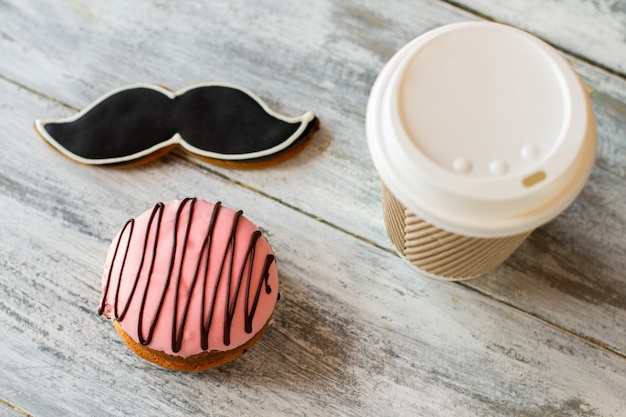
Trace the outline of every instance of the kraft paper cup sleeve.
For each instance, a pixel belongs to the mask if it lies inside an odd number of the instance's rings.
[[[506,261],[531,233],[530,231],[508,237],[494,238],[475,238],[460,235],[440,229],[426,222],[404,207],[382,183],[382,194],[383,216],[388,236],[401,256],[412,265],[427,275],[438,278],[452,280],[459,280],[472,278],[480,276],[490,271]]]

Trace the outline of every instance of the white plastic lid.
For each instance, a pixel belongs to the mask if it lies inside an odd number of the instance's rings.
[[[466,22],[444,26],[426,33],[406,45],[387,63],[373,86],[367,109],[366,126],[369,146],[373,161],[383,182],[406,207],[435,226],[460,234],[478,237],[501,237],[529,231],[556,217],[576,198],[588,178],[595,159],[596,137],[595,122],[589,98],[580,80],[569,64],[549,45],[529,34],[509,26],[485,22]]]

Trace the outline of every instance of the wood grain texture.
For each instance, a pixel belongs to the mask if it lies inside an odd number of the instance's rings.
[[[0,322],[11,334],[2,343],[0,393],[33,415],[174,415],[183,409],[186,415],[217,415],[273,413],[288,415],[543,415],[558,411],[572,416],[584,409],[589,416],[616,415],[625,405],[621,393],[626,380],[626,360],[517,310],[459,286],[428,279],[415,279],[413,270],[397,257],[253,191],[174,156],[136,169],[106,170],[78,165],[62,158],[51,158],[50,149],[32,144],[22,126],[28,119],[16,109],[47,109],[49,103],[4,82],[0,84],[3,93],[20,93],[13,112],[3,112],[1,122],[10,129],[4,143],[9,151],[3,176],[2,217],[2,288]],[[213,372],[189,375],[161,370],[135,357],[120,341],[111,324],[96,315],[102,259],[109,240],[129,216],[158,200],[193,194],[247,210],[245,214],[263,228],[276,252],[282,279],[280,303],[272,325],[258,344],[246,356]]]
[[[386,60],[407,41],[434,26],[478,17],[439,1],[402,2],[326,1],[286,4],[273,1],[139,2],[88,2],[74,1],[45,2],[0,1],[0,114],[2,154],[0,165],[0,290],[0,399],[34,416],[65,415],[237,415],[621,416],[626,408],[626,286],[624,270],[626,266],[626,80],[579,59],[570,58],[592,92],[599,128],[599,153],[592,177],[580,198],[566,213],[536,232],[506,264],[484,278],[463,284],[444,283],[422,277],[395,255],[383,229],[377,176],[371,164],[364,138],[364,111],[371,84]],[[210,372],[190,375],[161,370],[133,356],[118,338],[111,324],[95,314],[100,292],[100,275],[107,243],[128,218],[160,201],[194,195],[241,209],[262,228],[278,255],[282,297],[271,326],[258,344],[243,358]],[[140,168],[104,169],[76,165],[44,146],[31,128],[34,118],[68,116],[111,89],[137,81],[161,83],[176,89],[198,81],[229,81],[251,88],[279,112],[292,115],[311,109],[321,118],[322,129],[309,147],[292,160],[268,169],[245,171],[217,168],[177,152]],[[580,39],[596,40],[594,25],[579,25]],[[16,411],[0,403],[0,416]],[[624,40],[615,47],[616,57],[626,49]],[[561,12],[560,22],[569,23],[569,11]]]

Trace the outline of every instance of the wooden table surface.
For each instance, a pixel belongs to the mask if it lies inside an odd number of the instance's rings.
[[[625,0],[407,1],[402,0],[224,1],[174,1],[0,0],[0,234],[0,416],[9,416],[585,416],[626,416],[626,4]],[[559,48],[589,86],[599,129],[598,157],[589,182],[576,202],[557,219],[535,231],[509,261],[484,277],[458,284],[422,277],[395,254],[382,225],[379,182],[366,147],[364,120],[366,102],[374,78],[395,51],[422,32],[447,23],[480,19],[495,20],[527,30]],[[158,202],[192,195],[241,209],[263,230],[278,255],[282,297],[268,331],[247,355],[220,368],[193,374],[165,371],[134,356],[120,340],[110,322],[97,315],[102,268],[108,243],[127,220]],[[77,164],[47,148],[32,129],[34,119],[70,116],[108,91],[135,82],[153,82],[178,90],[201,80],[234,83],[253,90],[274,109],[290,116],[313,110],[321,119],[321,129],[303,153],[281,164],[262,169],[240,170],[218,167],[176,151],[151,163],[127,169],[95,168]]]

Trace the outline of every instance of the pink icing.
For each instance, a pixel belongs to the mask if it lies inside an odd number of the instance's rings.
[[[124,227],[114,239],[108,251],[103,274],[103,296],[99,313],[119,322],[124,331],[136,342],[145,344],[154,349],[172,355],[187,357],[208,350],[224,351],[233,349],[245,343],[260,331],[272,315],[278,296],[278,278],[276,265],[271,248],[263,236],[255,237],[261,233],[250,221],[231,209],[199,199],[167,202],[143,213]],[[182,341],[177,352],[172,339],[176,298],[178,299],[176,332],[183,328]],[[209,326],[206,349],[202,347],[202,323]],[[205,267],[207,247],[206,242],[210,242],[208,271]],[[234,225],[234,253],[229,242]],[[246,329],[246,316],[251,319],[251,328]],[[150,341],[151,325],[156,317],[156,323]],[[214,231],[209,232],[215,210]],[[228,301],[235,308],[228,314]],[[205,296],[204,312],[202,306],[202,292]],[[198,264],[200,268],[194,284]],[[143,306],[143,320],[139,319]],[[259,302],[254,310],[256,296]],[[155,258],[151,273],[149,268]],[[177,247],[173,252],[175,238]],[[142,332],[139,336],[140,320]],[[190,209],[193,213],[189,222]],[[158,239],[155,246],[158,225]],[[209,320],[212,305],[213,313]]]

